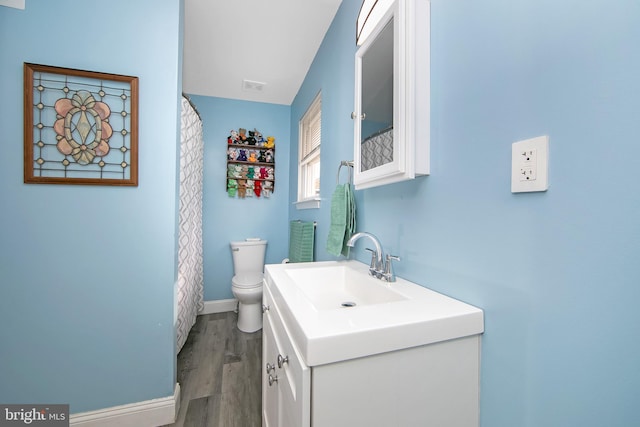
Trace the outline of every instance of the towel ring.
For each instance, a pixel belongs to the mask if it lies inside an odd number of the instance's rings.
[[[352,182],[352,169],[354,165],[354,161],[344,161],[344,160],[340,162],[340,165],[337,173],[336,184],[338,185],[340,181],[340,172],[342,167],[345,166],[349,167],[348,182],[350,185]]]

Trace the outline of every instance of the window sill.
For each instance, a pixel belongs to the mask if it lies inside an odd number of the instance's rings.
[[[319,198],[309,198],[311,199],[307,199],[292,203],[297,207],[295,208],[299,210],[308,209],[316,209],[320,208],[320,203],[321,199]]]

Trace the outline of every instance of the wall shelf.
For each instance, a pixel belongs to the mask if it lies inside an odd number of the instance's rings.
[[[269,137],[267,143],[258,132],[254,130],[248,138],[244,139],[245,143],[240,139],[235,139],[240,132],[227,137],[227,170],[225,182],[225,188],[229,196],[242,198],[249,197],[261,197],[268,198],[273,193],[275,186],[275,138]]]

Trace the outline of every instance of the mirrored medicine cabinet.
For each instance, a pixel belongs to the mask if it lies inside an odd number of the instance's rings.
[[[366,15],[370,20],[374,15],[377,22],[368,22],[371,31],[364,40],[357,40],[360,45],[355,56],[355,103],[352,115],[354,123],[354,182],[356,189],[363,189],[411,179],[417,176],[429,174],[430,119],[430,73],[429,69],[430,49],[430,19],[429,0],[395,0],[390,2],[376,2],[375,7],[386,7]]]

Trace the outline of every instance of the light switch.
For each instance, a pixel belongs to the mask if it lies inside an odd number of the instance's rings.
[[[546,191],[548,187],[548,135],[512,143],[512,161],[511,190],[513,193],[520,192],[527,192]]]

